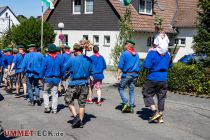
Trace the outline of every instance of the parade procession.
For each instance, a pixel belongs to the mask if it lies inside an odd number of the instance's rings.
[[[82,40],[78,43],[75,43],[73,47],[73,51],[71,51],[69,46],[66,45],[62,48],[50,43],[47,47],[46,53],[39,52],[40,47],[35,44],[28,45],[28,52],[26,53],[23,45],[17,45],[18,53],[15,54],[11,48],[6,48],[1,54],[0,61],[1,59],[1,83],[5,91],[9,94],[13,94],[13,86],[15,85],[16,90],[15,94],[16,98],[20,96],[20,88],[23,87],[23,96],[28,101],[28,105],[32,107],[36,105],[40,106],[44,106],[43,112],[57,114],[58,97],[64,95],[64,100],[66,105],[74,116],[72,127],[75,128],[79,127],[83,128],[83,120],[85,112],[85,104],[87,103],[92,104],[93,89],[97,90],[97,100],[96,104],[100,106],[102,105],[102,93],[101,89],[103,80],[106,75],[103,74],[107,67],[104,57],[100,55],[98,46],[92,46],[89,41]],[[171,67],[170,56],[168,52],[168,47],[169,41],[167,36],[161,28],[154,41],[154,45],[149,51],[148,55],[142,65],[144,68],[149,70],[150,72],[145,83],[143,92],[144,98],[145,106],[151,108],[152,112],[149,122],[157,121],[158,122],[163,123],[163,114],[167,89],[167,70]],[[141,66],[139,56],[134,50],[135,42],[131,40],[127,40],[124,44],[124,50],[120,57],[118,67],[117,77],[119,94],[122,100],[122,113],[134,113],[135,99],[135,92],[134,94],[135,83]],[[152,96],[157,95],[158,99],[157,110]],[[85,51],[93,50],[93,55],[89,57],[85,55]],[[129,90],[129,99],[127,99],[124,90],[128,86]],[[79,109],[77,110],[74,105],[74,99],[78,100]],[[40,89],[43,89],[43,97],[40,97]],[[52,97],[52,102],[50,107],[49,98]]]
[[[210,106],[209,102],[210,94],[210,0],[85,0],[0,0],[0,140],[16,139],[25,140],[51,139],[86,140],[135,140],[146,139],[151,140],[155,139],[172,140],[210,140]]]

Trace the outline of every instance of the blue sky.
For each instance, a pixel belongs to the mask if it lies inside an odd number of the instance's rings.
[[[41,0],[0,0],[0,7],[5,6],[9,6],[12,11],[17,15],[23,15],[27,17],[33,16],[36,17],[41,15]]]

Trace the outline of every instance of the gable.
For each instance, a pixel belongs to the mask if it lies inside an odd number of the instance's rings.
[[[63,22],[65,26],[64,30],[98,30],[115,31],[119,30],[119,24],[118,26],[119,20],[119,16],[116,12],[111,5],[108,0],[94,0],[94,10],[93,14],[86,14],[82,11],[84,11],[84,0],[82,0],[82,5],[81,14],[75,15],[73,13],[73,0],[58,0],[53,4],[55,4],[55,8],[54,10],[50,10],[48,9],[45,13],[44,18],[47,22],[51,23],[54,27],[54,28],[58,30],[58,26],[57,28],[59,22]]]

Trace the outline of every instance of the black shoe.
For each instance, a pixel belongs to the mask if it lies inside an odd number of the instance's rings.
[[[83,128],[84,127],[83,124],[82,120],[80,120],[80,128]]]
[[[81,121],[78,115],[75,117],[74,117],[72,125],[72,128],[78,128],[78,125],[80,125],[80,121]]]
[[[19,94],[15,94],[15,98],[19,98],[21,96]]]
[[[36,102],[38,106],[41,106],[42,103],[41,100],[37,100]]]
[[[50,109],[49,108],[45,108],[44,113],[50,113]]]

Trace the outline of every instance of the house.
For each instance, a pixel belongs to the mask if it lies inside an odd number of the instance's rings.
[[[77,42],[82,39],[89,39],[94,45],[98,45],[100,48],[100,53],[105,56],[106,61],[108,64],[112,64],[110,57],[111,50],[115,47],[119,33],[119,20],[121,16],[125,13],[125,6],[123,6],[119,0],[55,0],[54,3],[55,9],[53,10],[47,9],[44,15],[44,20],[52,24],[57,34],[55,44],[59,45],[60,41],[59,41],[58,37],[61,32],[65,35],[65,39],[64,43],[68,44],[72,47],[75,42]],[[162,26],[171,40],[170,47],[173,50],[175,41],[179,43],[178,45],[181,45],[180,49],[177,54],[175,60],[185,55],[185,54],[193,52],[191,48],[192,44],[192,35],[196,33],[195,27],[196,7],[197,0],[133,0],[130,6],[132,13],[131,19],[133,28],[135,32],[134,35],[134,39],[136,42],[135,50],[139,52],[140,58],[145,58],[147,54],[149,48],[151,47],[152,39],[155,34],[155,27],[154,22],[157,17],[163,19]],[[187,16],[182,14],[188,11],[185,11],[185,7],[189,7],[186,10],[190,9],[190,16],[192,16],[193,20],[190,19],[185,22],[181,20]],[[64,29],[60,30],[57,24],[61,22],[65,24]]]
[[[8,29],[14,25],[19,25],[20,23],[17,18],[16,16],[8,6],[4,6],[6,7],[0,7],[0,38],[4,32],[8,30]]]

